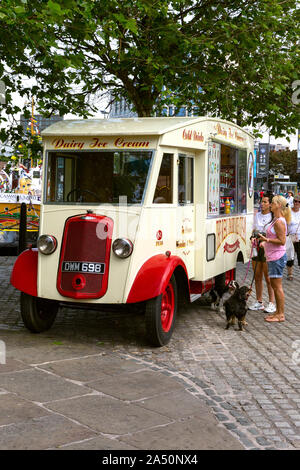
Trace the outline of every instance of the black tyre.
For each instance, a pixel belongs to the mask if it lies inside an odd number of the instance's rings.
[[[22,292],[21,295],[21,314],[24,324],[31,332],[35,333],[39,333],[50,329],[55,320],[58,311],[59,305],[57,301],[35,297],[29,295]]]
[[[170,340],[173,333],[177,311],[177,287],[175,278],[173,274],[167,285],[164,292],[160,295],[147,301],[145,314],[146,332],[149,342],[154,346],[158,346],[158,347],[166,345]]]

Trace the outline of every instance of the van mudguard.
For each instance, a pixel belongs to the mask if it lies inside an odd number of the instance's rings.
[[[23,292],[32,296],[37,297],[37,280],[38,258],[38,252],[37,248],[34,248],[23,251],[18,257],[14,265],[10,280],[10,283],[17,289]]]
[[[185,264],[179,256],[168,256],[164,254],[159,254],[148,259],[139,270],[130,290],[126,303],[132,303],[141,302],[156,297],[162,293],[163,293],[175,269],[179,266],[183,268],[188,281],[188,276]]]

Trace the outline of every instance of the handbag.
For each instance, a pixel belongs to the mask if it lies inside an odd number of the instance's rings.
[[[295,252],[293,242],[290,234],[286,238],[286,243],[285,245],[286,249],[287,261],[295,260],[294,259]]]
[[[258,256],[257,241],[255,238],[252,238],[251,241],[252,247],[251,251],[252,255],[252,258]]]
[[[289,237],[290,237],[292,242],[294,243],[299,242],[299,238],[297,233],[295,234],[290,234]]]
[[[297,227],[296,232],[295,234],[289,234],[289,238],[290,237],[292,242],[294,243],[299,242],[298,230],[299,228],[300,222],[299,222]]]

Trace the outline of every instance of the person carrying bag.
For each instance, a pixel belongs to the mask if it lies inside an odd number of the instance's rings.
[[[289,264],[288,264],[290,261],[294,261],[295,251],[292,239],[292,235],[291,234],[287,234],[286,241],[286,249],[287,261],[287,265],[289,268]]]
[[[287,242],[291,245],[294,251],[294,254],[289,260],[289,256],[287,261],[288,275],[288,280],[293,281],[293,270],[295,254],[296,256],[297,254],[298,264],[300,267],[300,195],[296,195],[294,199],[294,205],[291,211],[291,221],[288,227],[288,233]]]

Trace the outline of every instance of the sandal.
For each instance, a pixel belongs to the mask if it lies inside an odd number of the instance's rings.
[[[289,281],[293,281],[293,276],[292,275],[288,275],[287,278]]]
[[[265,321],[270,322],[284,322],[285,320],[284,315],[283,315],[273,314],[275,315],[270,315],[266,317],[265,316]]]

